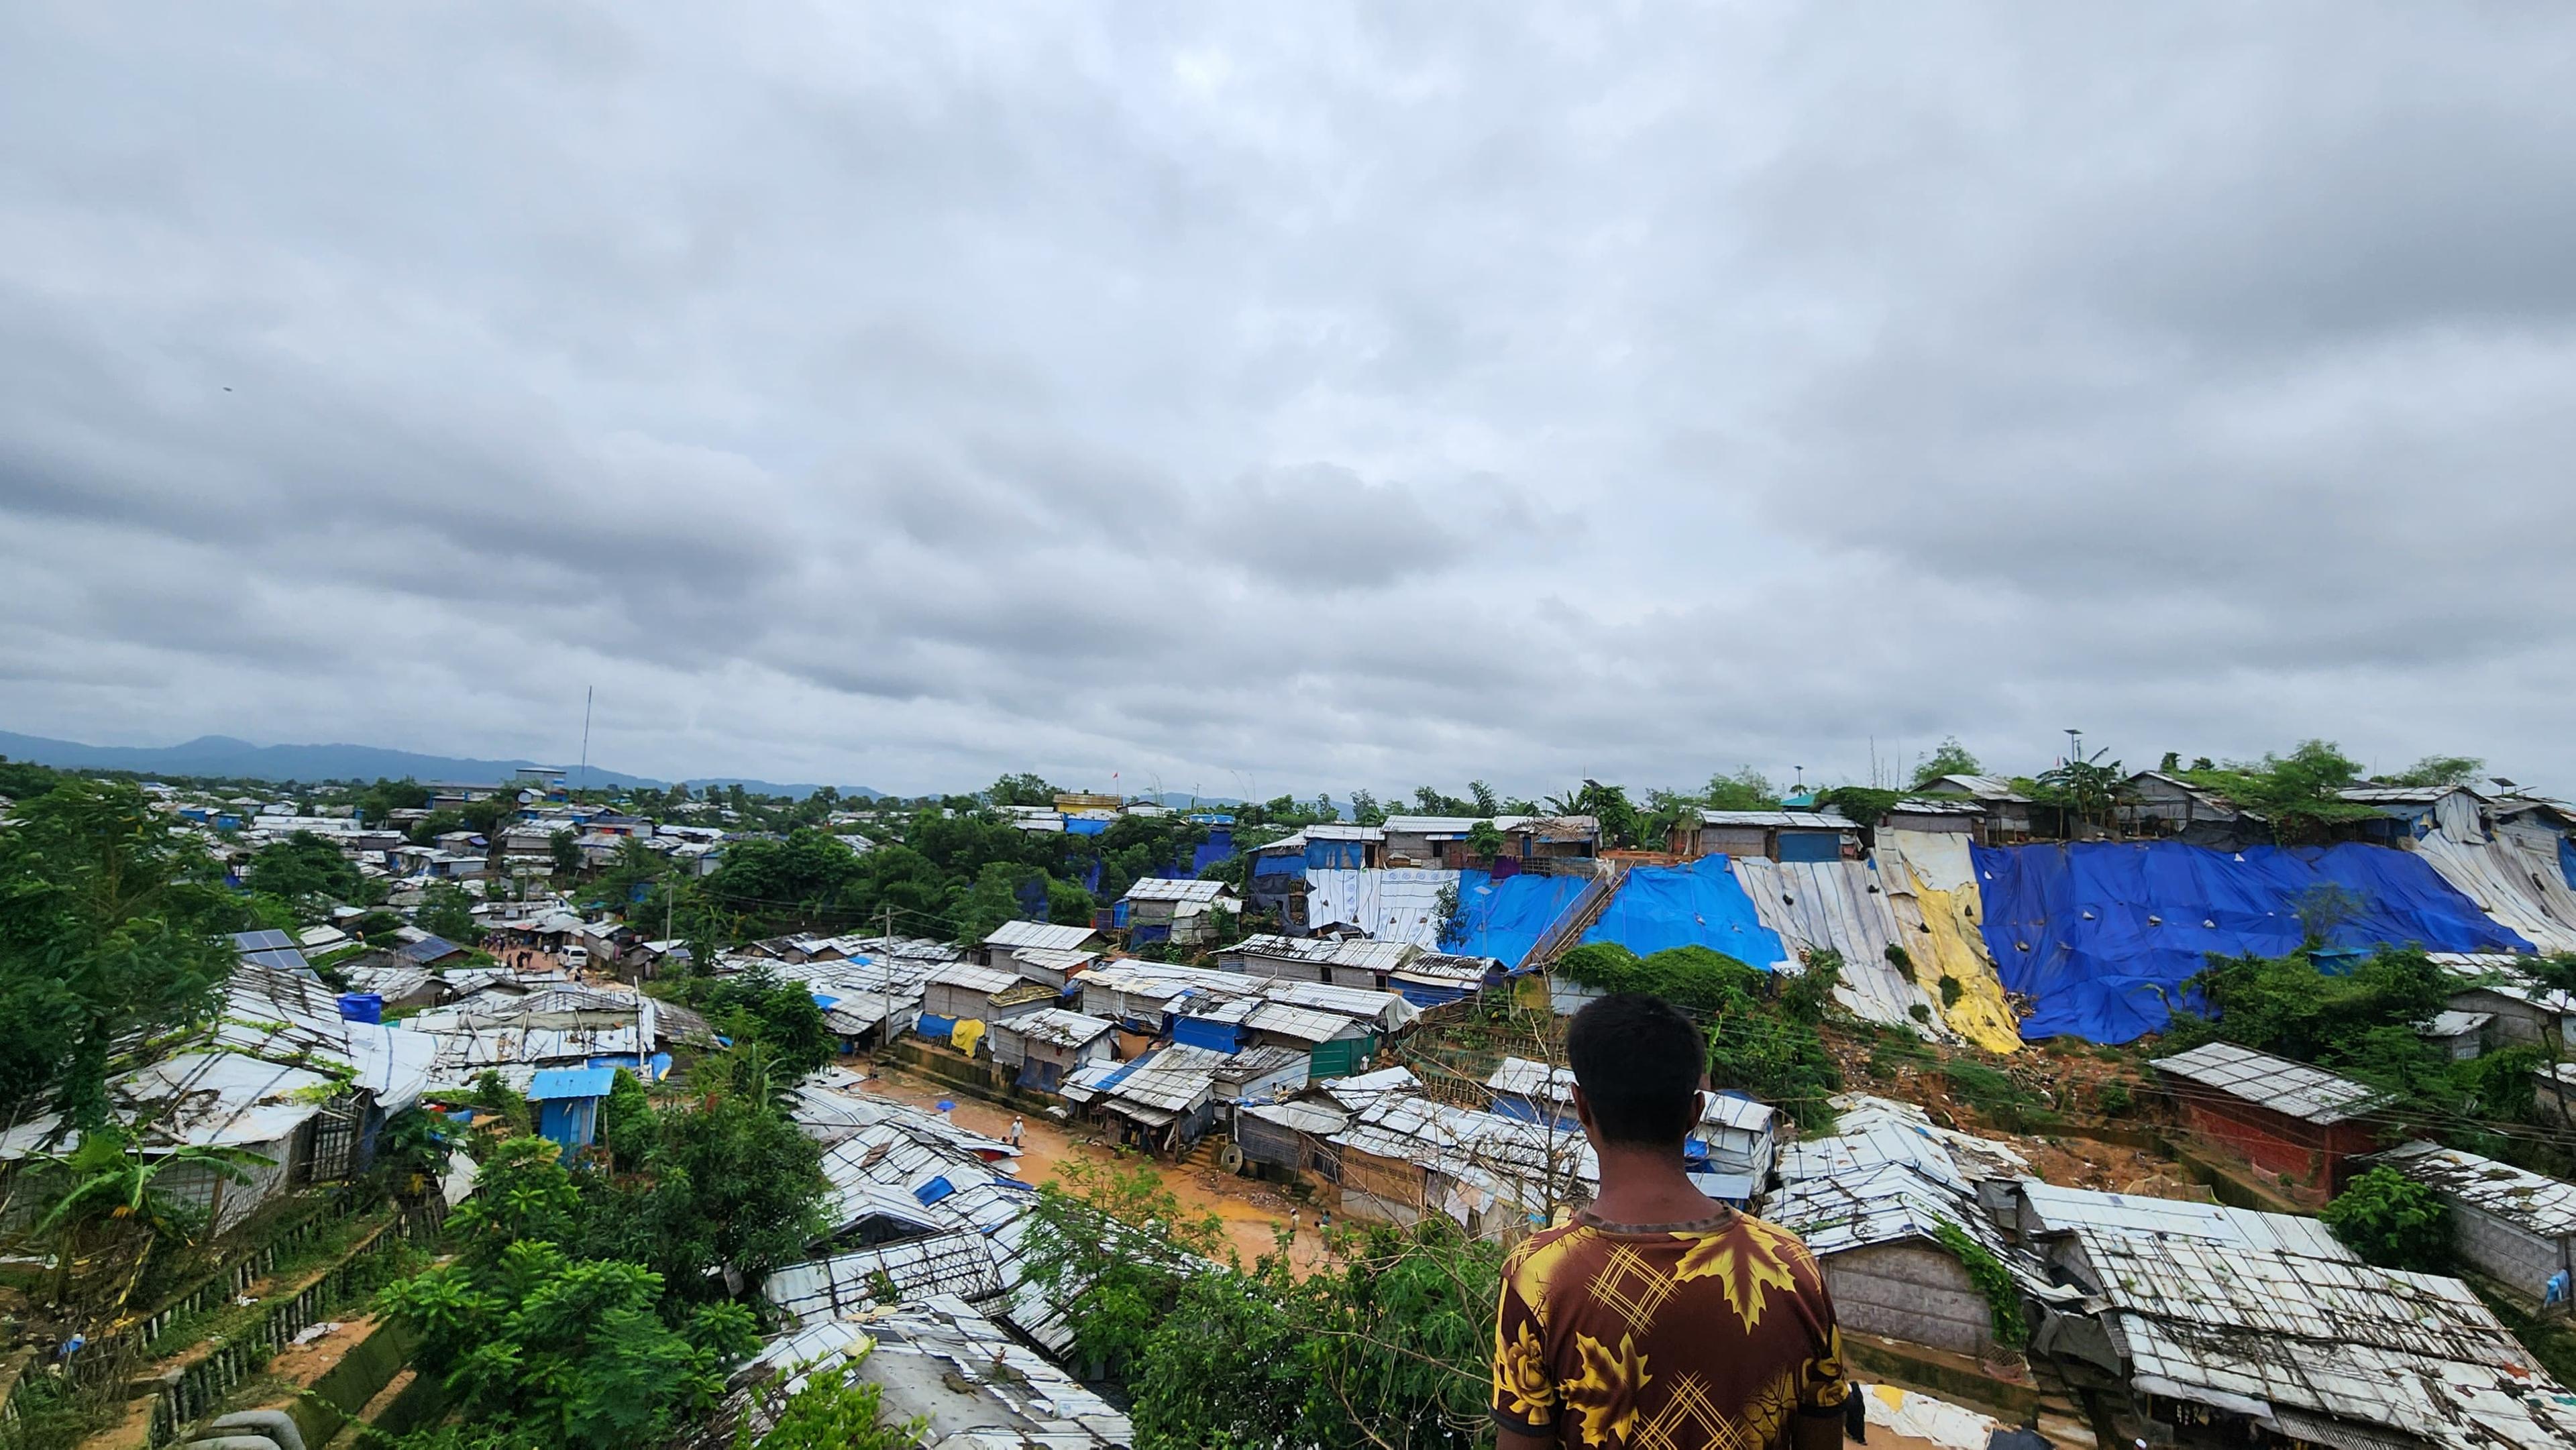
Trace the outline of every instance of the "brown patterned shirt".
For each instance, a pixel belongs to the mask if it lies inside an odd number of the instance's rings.
[[[1705,1221],[1670,1225],[1608,1225],[1583,1217],[1521,1243],[1505,1263],[1493,1363],[1493,1413],[1499,1425],[1542,1437],[1560,1425],[1563,1445],[1630,1450],[1772,1450],[1789,1445],[1791,1419],[1798,1414],[1840,1416],[1849,1389],[1832,1305],[1816,1262],[1794,1234],[1729,1209]]]

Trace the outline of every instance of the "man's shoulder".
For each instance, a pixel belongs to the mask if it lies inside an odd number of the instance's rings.
[[[1763,1241],[1777,1257],[1796,1262],[1813,1263],[1812,1253],[1802,1238],[1794,1231],[1749,1214],[1737,1213],[1735,1223],[1747,1234]]]

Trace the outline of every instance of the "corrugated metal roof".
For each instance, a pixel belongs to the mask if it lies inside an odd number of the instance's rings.
[[[1933,781],[1916,789],[1919,794],[1960,793],[1985,801],[2027,803],[2029,798],[2017,791],[2009,779],[1987,775],[1951,774],[1938,777]]]
[[[1049,1008],[993,1024],[992,1031],[997,1035],[1006,1033],[1068,1049],[1079,1048],[1117,1029],[1114,1022],[1059,1008]]]
[[[959,962],[942,967],[926,978],[923,985],[952,987],[976,993],[994,994],[1019,985],[1025,980],[1017,971],[1004,967],[983,965],[971,962]]]
[[[536,1072],[526,1094],[532,1101],[606,1097],[614,1087],[615,1068],[586,1066],[579,1068],[556,1068]]]
[[[2332,1260],[2349,1257],[2348,1252],[2316,1218],[2239,1209],[2221,1205],[2063,1187],[2029,1178],[2016,1186],[2024,1207],[2024,1233],[2044,1235],[2084,1228],[2134,1235],[2163,1235],[2266,1251],[2303,1254]]]
[[[2388,1097],[2384,1092],[2313,1067],[2225,1042],[2213,1042],[2176,1056],[2152,1061],[2158,1071],[2307,1122],[2326,1126],[2360,1115]]]
[[[2379,1269],[2347,1256],[2335,1259],[2174,1237],[2078,1228],[2079,1272],[2106,1305],[2102,1316],[2129,1363],[2134,1387],[2267,1420],[2281,1406],[2341,1421],[2391,1427],[2433,1445],[2469,1450],[2576,1443],[2576,1398],[2559,1389],[2466,1286],[2454,1278]]]
[[[1296,938],[1272,934],[1250,936],[1222,950],[1221,957],[1253,957],[1315,965],[1347,967],[1382,972],[1396,970],[1421,954],[1421,949],[1409,943],[1358,938]]]
[[[1223,881],[1154,877],[1136,879],[1122,899],[1130,901],[1166,901],[1205,904],[1213,903],[1229,889]]]
[[[2472,1153],[2418,1140],[2377,1155],[2377,1160],[2455,1200],[2543,1238],[2576,1237],[2576,1186]]]
[[[1726,826],[1813,830],[1849,831],[1858,829],[1856,824],[1835,810],[1817,812],[1786,810],[1717,810],[1704,808],[1698,813],[1702,826]]]
[[[1262,1003],[1243,1018],[1245,1025],[1256,1031],[1274,1033],[1311,1043],[1327,1042],[1350,1032],[1358,1023],[1358,1019],[1336,1013],[1277,1002]]]
[[[1003,948],[1041,947],[1071,950],[1081,949],[1095,934],[1086,926],[1015,920],[1003,924],[983,939],[983,945]]]

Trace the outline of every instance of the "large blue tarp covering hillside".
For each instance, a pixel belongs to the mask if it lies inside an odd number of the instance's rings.
[[[2530,943],[2492,920],[2413,852],[2362,844],[2314,848],[2249,847],[2237,853],[2159,841],[1973,848],[1984,934],[2005,986],[2037,1003],[2020,1028],[2029,1041],[2068,1033],[2094,1042],[2121,1043],[2166,1027],[2172,1007],[2200,1005],[2180,984],[2205,969],[2208,954],[2279,956],[2301,944],[2297,902],[2317,886],[2342,886],[2360,898],[2361,913],[2329,932],[2330,946],[2418,945],[2437,951],[2530,951]]]
[[[1759,922],[1753,903],[1723,856],[1711,856],[1679,866],[1631,869],[1600,919],[1583,935],[1584,943],[1616,943],[1641,956],[1678,946],[1701,945],[1768,971],[1787,960],[1779,935]]]
[[[1517,969],[1542,935],[1569,910],[1588,882],[1582,877],[1520,874],[1497,881],[1485,871],[1470,869],[1460,871],[1460,904],[1468,931],[1464,943],[1441,948],[1463,955],[1488,956],[1501,960],[1508,969]]]

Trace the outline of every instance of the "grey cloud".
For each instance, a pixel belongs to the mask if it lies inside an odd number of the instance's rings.
[[[2460,748],[2545,782],[2576,641],[2532,583],[2576,538],[2568,394],[2576,382],[2576,102],[2558,74],[2576,19],[2543,10],[2355,14],[2344,7],[1907,11],[1863,34],[1818,15],[1562,6],[1474,18],[1420,11],[762,10],[717,21],[681,8],[557,5],[404,12],[18,6],[0,26],[0,725],[126,743],[208,731],[547,756],[576,749],[582,686],[600,687],[598,758],[665,775],[728,771],[930,789],[1025,765],[1070,779],[1333,791],[1483,775],[1516,790],[1687,782],[1738,764],[1851,778],[1954,732],[2007,766],[2038,765],[2071,723],[2124,753],[2249,754],[2321,731],[2387,761]]]

